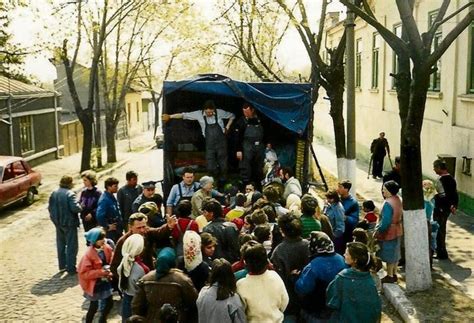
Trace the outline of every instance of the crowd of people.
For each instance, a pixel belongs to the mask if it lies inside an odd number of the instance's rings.
[[[173,185],[166,201],[155,190],[156,181],[148,181],[139,186],[137,173],[131,171],[126,174],[126,184],[120,188],[118,179],[111,177],[105,180],[103,193],[98,189],[96,175],[91,171],[82,172],[84,186],[78,199],[72,189],[73,179],[69,176],[62,176],[59,187],[50,197],[49,208],[51,219],[56,227],[59,270],[78,275],[80,284],[90,305],[84,319],[90,323],[99,311],[99,322],[105,322],[113,304],[112,297],[115,292],[121,296],[121,314],[123,322],[376,322],[381,318],[381,302],[377,287],[377,272],[384,261],[387,275],[381,279],[381,283],[397,283],[397,268],[401,257],[402,227],[402,207],[399,182],[389,180],[383,183],[382,191],[385,201],[379,213],[372,201],[363,201],[361,213],[358,201],[350,192],[352,184],[347,180],[340,181],[336,188],[326,193],[324,206],[319,204],[317,197],[303,191],[291,168],[282,167],[278,173],[278,181],[267,184],[259,192],[251,181],[240,191],[237,187],[230,196],[214,188],[214,178],[204,175],[196,182],[193,169],[184,167],[181,182]],[[431,235],[435,217],[442,233],[443,219],[457,207],[455,187],[442,161],[436,161],[434,166],[441,179],[436,184],[424,180],[425,204]],[[83,225],[88,248],[76,267],[80,218]],[[431,248],[441,258],[447,254],[443,233],[432,236]]]

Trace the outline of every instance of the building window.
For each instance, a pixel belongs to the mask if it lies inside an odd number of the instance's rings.
[[[470,70],[469,89],[469,93],[473,93],[474,95],[474,22],[472,25],[471,23],[470,38]]]
[[[441,68],[441,62],[439,59],[436,64],[437,70],[430,75],[430,81],[428,90],[435,91],[440,92]],[[433,39],[431,50],[431,52],[435,51],[438,47],[442,39],[442,34],[441,27],[439,27],[436,32]],[[429,12],[428,17],[429,27],[431,27],[438,14],[438,10]]]
[[[399,68],[397,56],[395,52],[393,50],[392,59],[392,74],[396,75],[399,72]],[[402,34],[402,25],[400,24],[396,24],[398,25],[394,25],[393,31],[394,33],[397,37],[401,38]],[[395,89],[396,87],[396,81],[394,77],[392,77],[392,89]]]
[[[20,138],[21,152],[22,154],[33,151],[34,150],[33,139],[33,125],[32,116],[22,116],[24,117],[20,117]]]
[[[355,85],[357,88],[361,88],[361,63],[363,46],[362,45],[362,39],[360,38],[356,40],[356,60],[355,64],[356,69],[355,74]]]
[[[372,42],[372,83],[371,85],[372,89],[377,89],[378,87],[379,64],[379,58],[380,40],[380,36],[376,31],[373,35]]]
[[[131,103],[127,103],[127,115],[128,125],[132,124],[131,123]]]

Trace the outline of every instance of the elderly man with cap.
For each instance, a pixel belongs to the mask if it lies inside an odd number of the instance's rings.
[[[162,195],[155,193],[155,187],[156,181],[148,181],[142,183],[143,191],[135,200],[132,205],[132,212],[134,213],[138,212],[140,206],[147,202],[154,202],[158,209],[158,213],[161,218],[161,208],[163,201]],[[156,225],[159,226],[165,222],[163,221],[159,223]]]
[[[162,121],[167,122],[171,119],[176,119],[193,120],[198,121],[201,127],[203,137],[205,138],[206,146],[206,155],[207,169],[209,173],[216,175],[220,172],[224,176],[227,172],[228,165],[227,162],[228,158],[227,153],[227,140],[225,136],[228,132],[235,118],[233,113],[220,109],[216,109],[215,103],[211,100],[207,100],[204,104],[203,109],[190,112],[186,112],[174,114],[162,114]],[[224,119],[228,119],[227,125],[224,126]]]
[[[199,216],[202,213],[201,209],[203,201],[209,198],[218,197],[223,197],[223,194],[213,189],[214,179],[210,176],[204,176],[199,181],[200,185],[200,189],[195,193],[191,199],[192,207],[192,216],[195,217]]]

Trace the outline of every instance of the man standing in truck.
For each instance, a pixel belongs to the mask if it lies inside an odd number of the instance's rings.
[[[264,139],[264,133],[263,126],[260,119],[257,114],[254,107],[248,103],[245,103],[242,108],[243,116],[238,121],[235,128],[238,146],[236,156],[240,163],[239,167],[240,169],[242,179],[245,184],[252,182],[256,183],[259,187],[263,177],[263,169],[265,146],[263,141]]]
[[[194,120],[199,122],[206,144],[206,155],[207,171],[212,175],[217,177],[219,173],[224,176],[227,174],[228,164],[227,141],[226,136],[235,118],[233,113],[220,109],[216,109],[215,103],[211,100],[207,100],[204,104],[203,110],[198,110],[190,112],[186,112],[173,114],[163,114],[162,117],[163,122],[167,122],[171,119],[175,119]],[[224,119],[228,119],[227,125],[224,125]]]

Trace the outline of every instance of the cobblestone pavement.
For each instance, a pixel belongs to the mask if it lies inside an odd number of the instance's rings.
[[[55,229],[49,218],[47,210],[47,199],[43,199],[36,202],[30,212],[22,208],[21,212],[26,216],[36,217],[30,222],[21,219],[25,227],[11,226],[12,232],[7,239],[2,241],[0,245],[0,289],[3,295],[0,301],[0,322],[82,322],[88,306],[78,282],[77,277],[58,272],[55,242]],[[116,170],[112,175],[116,177],[121,181],[121,186],[124,182],[126,170],[133,169],[139,173],[139,181],[161,178],[161,150],[154,149],[140,154],[135,154],[126,166]],[[120,300],[119,296],[114,296],[114,308],[109,318],[109,322],[120,322],[118,311],[120,307]],[[82,227],[79,232],[79,250],[77,263],[85,251],[85,243]],[[1,229],[3,233],[11,227],[7,226]],[[104,183],[100,180],[98,186],[102,189]]]

